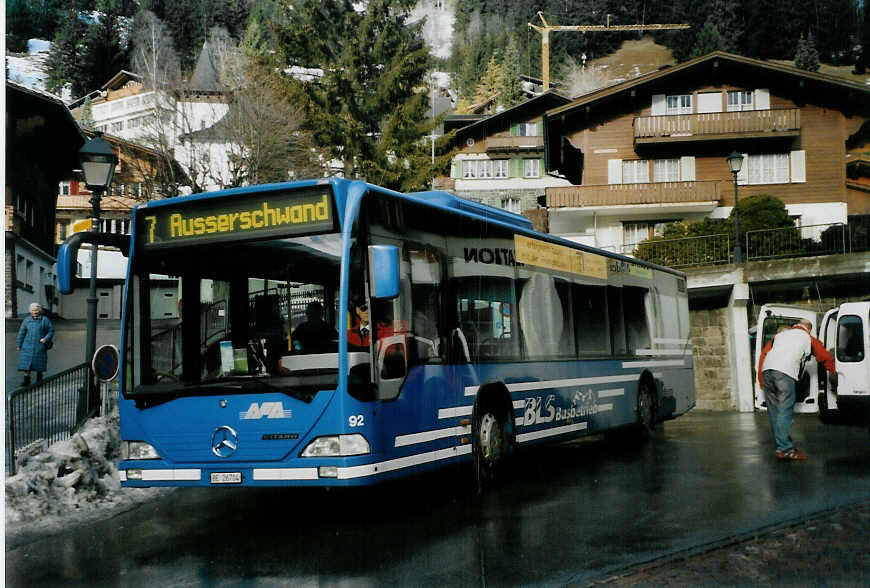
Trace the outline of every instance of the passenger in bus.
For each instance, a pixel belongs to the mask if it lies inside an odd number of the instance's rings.
[[[354,300],[353,307],[354,311],[353,324],[347,331],[348,344],[352,346],[361,347],[368,347],[370,343],[370,336],[369,311],[367,301],[363,298],[359,298]]]
[[[771,427],[776,448],[775,455],[777,459],[788,460],[803,460],[807,458],[804,453],[795,448],[789,433],[793,417],[792,413],[796,398],[796,386],[806,362],[811,354],[832,374],[836,374],[834,357],[824,348],[823,343],[811,335],[812,323],[806,319],[802,319],[790,329],[781,330],[767,343],[761,352],[757,371],[759,383],[764,390]]]
[[[329,344],[338,339],[338,332],[323,320],[323,307],[320,302],[314,301],[308,304],[306,308],[306,321],[297,326],[290,336],[294,350],[312,353],[318,353],[328,350]]]

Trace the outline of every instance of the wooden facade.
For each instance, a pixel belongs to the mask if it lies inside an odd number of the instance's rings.
[[[849,214],[867,211],[869,193],[847,187],[846,169],[847,155],[846,142],[870,116],[870,87],[827,76],[720,52],[715,53],[580,97],[570,104],[548,112],[544,118],[547,129],[547,171],[568,177],[577,187],[547,188],[547,207],[575,206],[578,193],[582,201],[603,203],[600,194],[610,194],[611,204],[627,204],[614,197],[614,185],[623,186],[618,165],[632,173],[631,181],[646,180],[638,193],[657,194],[659,204],[682,202],[686,191],[698,191],[697,199],[717,198],[720,206],[730,206],[733,196],[733,179],[725,159],[733,151],[750,156],[759,175],[747,179],[746,167],[739,177],[739,197],[770,193],[789,205],[821,203],[847,203]],[[684,184],[681,190],[665,189],[655,177],[656,160],[677,160],[680,177],[665,179]],[[767,174],[768,157],[783,169]]]

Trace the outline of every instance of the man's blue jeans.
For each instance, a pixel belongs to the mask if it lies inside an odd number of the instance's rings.
[[[776,370],[765,370],[762,375],[764,386],[764,390],[770,422],[777,451],[783,451],[793,448],[793,442],[789,434],[792,423],[793,413],[796,396],[795,392],[796,380],[785,374]]]

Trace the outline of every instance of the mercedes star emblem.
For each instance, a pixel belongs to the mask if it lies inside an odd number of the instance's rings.
[[[223,458],[231,456],[236,450],[238,446],[238,437],[236,432],[229,426],[221,426],[214,431],[211,441],[212,452],[218,457]]]

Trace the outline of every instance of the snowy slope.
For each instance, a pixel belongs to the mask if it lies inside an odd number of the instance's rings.
[[[21,54],[13,55],[7,54],[6,59],[10,81],[31,89],[46,92],[46,85],[47,75],[45,71],[45,61],[51,46],[50,42],[31,38],[28,42],[28,52],[25,56]],[[60,98],[67,102],[71,100],[70,91],[66,88]]]

